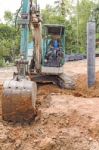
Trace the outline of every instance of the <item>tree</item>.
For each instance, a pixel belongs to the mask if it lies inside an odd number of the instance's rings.
[[[1,44],[0,49],[0,55],[1,57],[10,55],[10,57],[13,53],[14,50],[14,53],[18,54],[19,50],[20,36],[19,31],[16,30],[13,26],[9,26],[6,24],[0,24],[0,46]]]
[[[84,52],[86,49],[86,32],[87,22],[88,22],[90,17],[92,13],[93,8],[94,10],[95,4],[93,1],[89,0],[81,0],[79,3],[79,5],[77,5],[77,10],[79,22],[78,29],[78,40],[79,38],[78,43],[79,44],[78,47],[80,52]]]
[[[12,24],[13,20],[13,14],[9,11],[5,11],[4,14],[4,18],[5,22],[9,25],[10,24]]]
[[[43,24],[63,24],[64,22],[64,17],[60,15],[59,16],[55,8],[50,6],[51,5],[47,5],[45,9],[41,11],[43,12],[41,12],[42,16]]]

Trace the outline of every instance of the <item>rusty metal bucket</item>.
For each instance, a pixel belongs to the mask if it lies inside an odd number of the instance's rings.
[[[25,121],[29,121],[34,119],[36,115],[36,107],[35,109],[36,100],[37,88],[36,83],[28,80],[22,80],[18,81],[12,80],[7,80],[6,82],[5,80],[3,87],[2,104],[2,116],[3,120],[7,121],[20,122]]]

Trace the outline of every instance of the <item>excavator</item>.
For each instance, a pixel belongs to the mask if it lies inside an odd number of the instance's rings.
[[[64,25],[52,24],[48,24],[42,25],[42,20],[40,14],[40,7],[36,4],[38,3],[33,3],[33,0],[22,0],[20,10],[20,14],[17,18],[17,24],[20,26],[21,30],[20,52],[20,59],[16,60],[16,64],[17,72],[13,73],[13,78],[10,80],[6,80],[3,85],[2,106],[2,116],[3,120],[7,121],[20,122],[24,121],[33,120],[37,114],[36,106],[37,88],[38,83],[47,83],[51,82],[63,88],[65,88],[65,79],[63,75],[63,66],[65,62],[65,29]],[[28,45],[29,41],[30,33],[32,33],[32,42],[33,48],[32,46],[31,52],[32,56],[30,58],[28,54],[28,50],[29,52]]]

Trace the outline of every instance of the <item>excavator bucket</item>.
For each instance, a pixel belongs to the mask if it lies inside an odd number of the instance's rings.
[[[5,80],[3,87],[2,104],[2,116],[3,120],[8,121],[18,122],[27,121],[31,121],[35,118],[36,114],[36,110],[35,106],[36,100],[36,96],[37,90],[36,83],[28,80],[22,80],[18,81],[12,80],[7,80],[6,82]]]

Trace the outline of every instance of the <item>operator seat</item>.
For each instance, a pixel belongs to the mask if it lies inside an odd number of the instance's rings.
[[[46,61],[45,65],[49,67],[60,67],[61,65],[61,60],[62,60],[64,56],[62,48],[61,40],[56,38],[52,38],[50,42],[48,44],[46,52],[45,59],[46,60],[45,63]]]

